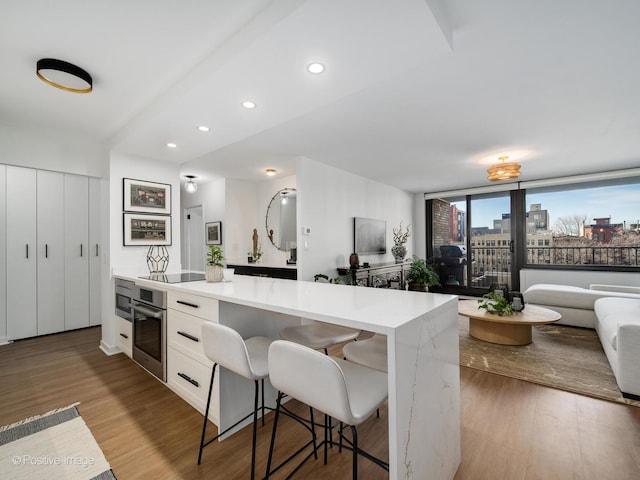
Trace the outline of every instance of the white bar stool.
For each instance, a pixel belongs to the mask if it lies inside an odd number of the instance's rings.
[[[280,337],[285,340],[300,344],[316,350],[322,350],[328,355],[328,348],[339,343],[346,342],[353,340],[360,334],[360,330],[350,328],[317,321],[314,321],[308,324],[284,328],[280,333]]]
[[[380,334],[376,334],[372,337],[347,344],[343,348],[343,356],[348,360],[383,372],[387,372],[387,336]]]
[[[265,479],[269,479],[282,397],[288,395],[324,413],[325,418],[324,451],[324,462],[327,463],[327,445],[335,444],[328,438],[328,415],[351,427],[352,440],[344,439],[352,447],[343,447],[352,450],[353,458],[352,472],[353,480],[357,479],[357,457],[359,453],[387,470],[389,464],[358,448],[358,439],[356,426],[366,420],[387,398],[387,374],[383,372],[340,359],[328,356],[305,346],[282,340],[277,340],[270,345],[268,363],[271,384],[279,391]],[[315,453],[315,448],[294,471],[291,475]],[[344,434],[340,431],[341,441]]]
[[[262,390],[262,420],[263,426],[265,413],[264,398],[264,379],[269,376],[268,369],[268,350],[272,340],[265,337],[256,336],[243,340],[239,333],[230,327],[211,322],[205,322],[202,327],[202,338],[204,353],[214,364],[212,370],[209,392],[203,425],[198,460],[198,464],[201,463],[203,448],[223,435],[253,414],[253,430],[251,479],[255,479],[255,468],[258,403],[259,390]],[[254,381],[255,390],[254,399],[254,410],[233,425],[209,440],[205,442],[206,431],[216,368],[219,365],[244,378]]]

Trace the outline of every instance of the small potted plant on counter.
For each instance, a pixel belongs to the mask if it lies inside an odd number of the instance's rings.
[[[222,262],[224,259],[222,248],[217,245],[209,245],[209,251],[207,255],[207,264],[205,272],[206,282],[221,282],[223,279],[223,266]]]
[[[440,281],[439,276],[433,265],[429,264],[424,258],[414,257],[410,265],[410,269],[406,279],[408,284],[408,289],[415,291],[422,291],[426,292],[430,286],[435,286],[440,285]]]

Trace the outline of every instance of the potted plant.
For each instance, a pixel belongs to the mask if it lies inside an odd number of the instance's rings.
[[[409,290],[418,291],[427,291],[428,287],[440,285],[440,281],[439,276],[432,264],[430,264],[424,259],[414,256],[414,257],[410,265],[410,269],[407,275],[406,280],[409,286]]]
[[[223,279],[223,267],[222,260],[224,260],[223,252],[221,247],[217,245],[209,245],[209,251],[207,255],[207,265],[205,271],[206,282],[221,282]]]

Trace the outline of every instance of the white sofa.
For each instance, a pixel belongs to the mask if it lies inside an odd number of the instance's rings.
[[[611,366],[619,387],[625,396],[640,400],[640,287],[629,287],[593,284],[589,289],[571,286],[550,284],[537,284],[528,288],[523,294],[526,303],[547,307],[561,314],[562,318],[558,323],[595,329]]]

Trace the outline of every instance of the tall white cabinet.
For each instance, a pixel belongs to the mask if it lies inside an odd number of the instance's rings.
[[[64,330],[65,299],[65,251],[63,203],[64,193],[64,175],[60,173],[44,171],[37,171],[37,181],[36,185],[37,199],[36,203],[37,233],[37,247],[35,253],[37,257],[37,334],[42,335],[57,332]]]
[[[7,218],[6,222],[7,238],[7,332],[9,339],[18,339],[37,335],[37,269],[36,258],[37,254],[36,233],[36,170],[7,166],[6,192],[7,196]]]
[[[64,216],[65,256],[65,317],[64,322],[65,330],[75,329],[89,326],[89,250],[88,227],[88,178],[74,175],[65,175]]]
[[[6,259],[6,266],[1,273],[5,275],[5,283],[0,282],[0,298],[6,309],[0,319],[0,341],[3,337],[2,326],[6,322],[6,338],[13,340],[101,324],[100,223],[100,196],[101,180],[77,175],[0,165],[0,185],[6,185],[6,196],[0,204],[0,224],[6,232],[5,240],[0,237],[0,267]],[[96,199],[90,199],[96,189]]]

